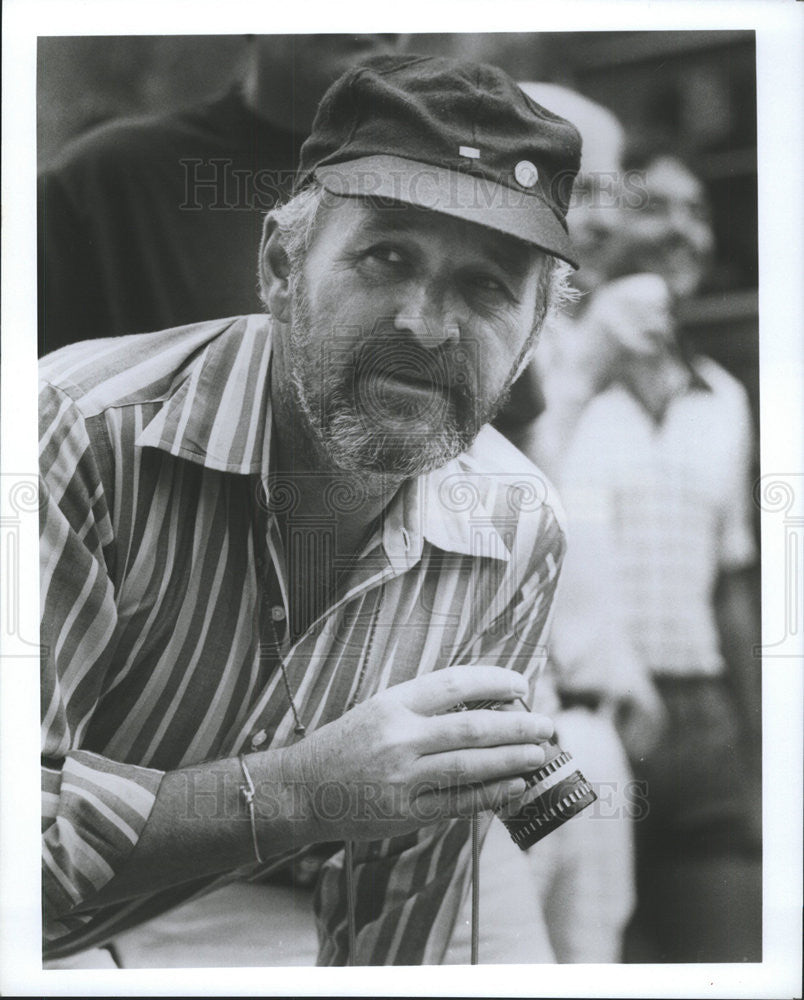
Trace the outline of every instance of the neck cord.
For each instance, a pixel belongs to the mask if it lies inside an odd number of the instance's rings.
[[[480,850],[478,817],[475,813],[471,819],[471,965],[479,965],[479,860]],[[354,966],[357,951],[356,930],[356,891],[352,840],[344,841],[345,854],[344,859],[347,905],[347,924],[348,946],[346,966]],[[306,727],[301,721],[287,674],[281,646],[274,620],[270,617],[270,626],[285,689],[294,720],[294,732],[300,739],[306,735]],[[377,621],[382,607],[384,595],[383,589],[373,620],[374,626],[371,631],[353,696],[346,710],[353,708],[357,702],[373,644]],[[287,629],[291,628],[288,620]]]
[[[345,854],[344,860],[346,885],[348,948],[346,962],[347,966],[354,966],[357,952],[356,909],[356,890],[353,851],[353,843],[348,839],[344,842]],[[294,731],[299,738],[306,736],[306,728],[300,719],[288,678],[281,646],[273,617],[269,617],[271,632],[280,666],[284,686],[295,723]],[[377,621],[384,605],[384,588],[380,594],[360,671],[355,685],[355,689],[347,707],[347,711],[357,704],[374,641]],[[289,620],[286,628],[290,629]]]
[[[354,957],[356,953],[356,890],[354,877],[353,856],[353,847],[352,842],[347,840],[345,844],[345,866],[348,928],[348,950],[346,964],[350,966],[354,965]],[[294,732],[301,738],[306,735],[306,728],[300,719],[295,703],[284,663],[281,647],[274,622],[271,617],[271,630],[279,661],[284,685],[295,723]],[[349,707],[353,706],[354,700]]]
[[[345,856],[347,907],[348,929],[348,944],[347,965],[354,966],[357,952],[356,943],[356,891],[353,861],[353,844],[348,839],[345,843]]]
[[[348,945],[347,965],[354,966],[357,952],[356,911],[356,891],[352,841],[348,840],[345,843],[345,868],[347,901]],[[357,703],[372,649],[378,620],[384,604],[385,592],[384,587],[381,591],[361,665],[354,692],[347,706],[347,711],[353,708]]]
[[[474,814],[471,819],[471,965],[479,965],[479,867],[480,849],[478,815]],[[344,842],[345,853],[344,860],[346,889],[348,949],[346,960],[347,966],[354,966],[357,952],[356,911],[356,890],[352,841],[348,840]],[[271,619],[271,630],[282,674],[284,685],[295,723],[294,731],[300,738],[306,736],[306,728],[300,719],[285,668],[281,647],[273,619]],[[377,620],[383,603],[383,590],[374,618],[375,627],[371,630],[355,691],[346,710],[353,708],[357,701],[373,643]]]
[[[281,647],[274,622],[273,617],[270,620],[271,631],[274,642],[282,676],[284,685],[294,720],[294,731],[297,736],[302,737],[306,736],[306,727],[301,721],[297,710],[287,674]],[[288,622],[288,629],[291,627]]]
[[[470,965],[477,965],[479,961],[479,860],[480,850],[478,816],[476,812],[471,819],[471,875],[472,883],[471,890],[472,894],[471,917],[471,956]]]
[[[474,814],[471,819],[471,965],[479,965],[479,860],[480,850],[478,816]],[[345,852],[344,860],[347,904],[347,924],[348,946],[346,966],[354,966],[357,951],[356,914],[356,891],[352,840],[344,841]],[[300,719],[285,667],[281,646],[274,622],[271,617],[270,625],[285,688],[295,723],[294,731],[299,738],[306,736],[306,728]],[[372,628],[354,694],[346,710],[353,708],[357,702],[376,631],[376,622],[383,604],[383,590],[374,618],[374,628]]]

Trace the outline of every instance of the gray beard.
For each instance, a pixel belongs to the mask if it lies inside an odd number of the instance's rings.
[[[383,404],[382,378],[356,381],[356,363],[347,368],[329,363],[326,348],[334,343],[331,330],[314,328],[309,302],[299,273],[296,269],[291,281],[292,315],[289,344],[291,379],[295,401],[317,446],[334,466],[346,472],[381,474],[409,478],[440,468],[466,450],[471,444],[482,426],[491,420],[502,404],[513,379],[513,369],[501,396],[490,407],[481,407],[467,394],[459,399],[438,392],[425,406],[413,404],[406,413],[400,406],[393,415]]]

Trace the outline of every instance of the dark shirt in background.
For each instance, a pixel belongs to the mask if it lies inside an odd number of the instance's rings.
[[[304,135],[278,129],[257,117],[245,104],[238,86],[202,105],[164,115],[120,120],[103,125],[71,143],[39,180],[39,355],[80,340],[164,329],[193,322],[262,311],[257,284],[257,258],[264,212],[289,194]]]

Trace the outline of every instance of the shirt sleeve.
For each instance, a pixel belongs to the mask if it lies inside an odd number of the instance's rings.
[[[114,541],[107,498],[86,424],[68,395],[47,384],[40,395],[40,526],[42,758],[43,886],[46,937],[51,940],[78,929],[82,921],[71,912],[110,880],[137,842],[153,805],[163,772],[112,761],[86,749],[84,740],[95,709],[107,686],[117,617],[109,565],[113,558]]]
[[[353,845],[353,879],[355,890],[356,954],[351,958],[355,965],[407,965],[440,964],[446,953],[456,921],[470,885],[471,861],[471,819],[464,817],[426,826],[407,836]],[[564,535],[556,520],[550,517],[528,561],[528,570],[501,613],[486,622],[486,627],[456,655],[454,663],[471,667],[471,663],[496,664],[516,669],[528,677],[538,702],[532,706],[539,712],[553,711],[556,706],[551,684],[536,684],[546,659],[551,610],[564,550]],[[348,907],[344,851],[326,861],[316,888],[315,906],[320,942],[319,965],[346,965],[349,957]],[[484,840],[493,815],[485,812],[478,817],[480,841]]]

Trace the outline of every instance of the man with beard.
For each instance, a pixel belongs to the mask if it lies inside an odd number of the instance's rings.
[[[538,671],[564,544],[554,499],[537,470],[487,425],[529,357],[549,310],[559,305],[572,252],[564,217],[581,144],[575,127],[532,102],[498,69],[440,59],[387,56],[347,73],[327,92],[302,155],[294,199],[267,218],[260,258],[261,291],[268,313],[65,348],[42,363],[43,836],[46,956],[77,956],[183,901],[228,884],[258,883],[269,909],[278,881],[296,888],[299,870],[313,871],[321,964],[415,964],[441,961],[468,886],[471,823],[483,838],[491,808],[516,807],[553,725],[540,714],[514,710]],[[232,938],[230,964],[277,964],[273,939],[248,963]],[[449,711],[472,702],[499,703],[504,710]],[[227,941],[226,915],[218,913],[213,934]]]

